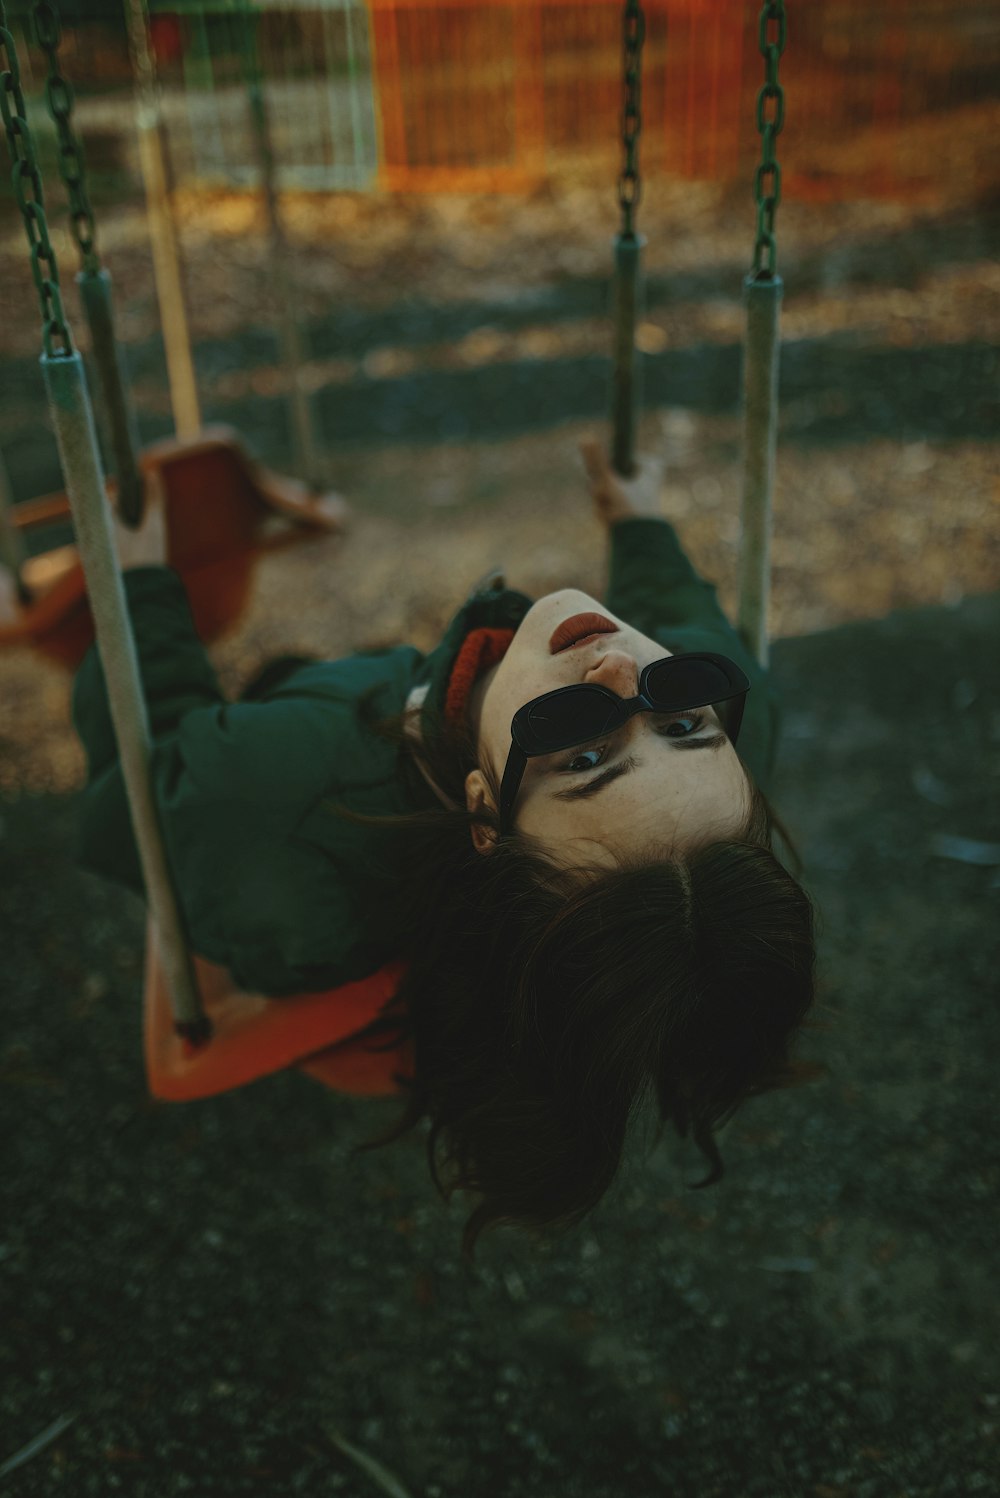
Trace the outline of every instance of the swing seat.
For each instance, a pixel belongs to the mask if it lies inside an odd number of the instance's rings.
[[[400,1089],[392,1074],[413,1075],[412,1044],[377,1053],[364,1049],[364,1042],[329,1053],[329,1048],[371,1022],[397,990],[407,965],[398,959],[366,978],[330,990],[273,999],[239,990],[224,967],[194,955],[193,965],[205,1012],[212,1023],[213,1035],[199,1047],[176,1033],[168,989],[159,957],[155,923],[147,921],[144,999],[144,1047],[148,1089],[153,1097],[176,1103],[217,1095],[294,1065],[329,1087],[359,1096],[399,1095]]]
[[[184,579],[198,635],[208,643],[236,623],[247,601],[257,558],[321,533],[342,533],[349,510],[345,504],[343,517],[319,506],[337,496],[313,496],[305,485],[264,468],[249,456],[234,429],[223,426],[206,427],[193,443],[168,438],[144,448],[138,457],[141,474],[159,473],[166,507],[169,563]],[[32,600],[20,606],[12,623],[0,624],[0,646],[28,645],[73,671],[95,636],[83,571],[75,545],[65,545],[25,561],[21,573]],[[68,494],[58,493],[17,505],[8,517],[15,528],[23,530],[72,518]],[[116,482],[109,478],[106,487],[112,503],[118,494]]]

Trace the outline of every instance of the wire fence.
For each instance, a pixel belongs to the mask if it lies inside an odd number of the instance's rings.
[[[331,0],[251,6],[240,0],[164,0],[150,18],[175,181],[187,187],[256,186],[241,30],[252,17],[263,67],[281,190],[521,191],[555,177],[575,161],[606,173],[619,148],[621,95],[621,7],[617,0]],[[785,192],[802,200],[867,196],[906,197],[922,191],[949,170],[948,133],[935,129],[924,148],[906,143],[916,122],[937,123],[948,111],[1000,96],[1000,33],[993,4],[977,0],[815,0],[791,13],[785,71],[793,129],[785,133],[783,171]],[[643,104],[644,173],[696,180],[745,181],[755,156],[754,103],[759,84],[753,0],[647,0]],[[128,53],[120,25],[68,18],[64,27],[65,73],[73,82],[93,188],[120,191],[136,176]],[[54,133],[42,106],[43,67],[32,43],[23,2],[13,21],[43,166],[54,153]]]

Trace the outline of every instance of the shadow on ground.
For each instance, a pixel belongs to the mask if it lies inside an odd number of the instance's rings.
[[[2,1480],[4,1494],[371,1494],[386,1490],[335,1442],[337,1433],[388,1466],[412,1498],[601,1498],[669,1494],[673,1498],[927,1498],[995,1492],[998,1436],[995,1111],[1000,813],[996,651],[1000,595],[976,595],[953,609],[921,609],[772,644],[772,670],[788,706],[774,799],[801,850],[820,912],[821,1031],[800,1049],[828,1065],[826,1081],[753,1101],[721,1134],[726,1178],[704,1193],[684,1189],[705,1174],[693,1146],[668,1137],[648,1160],[637,1155],[581,1232],[548,1249],[529,1248],[507,1229],[486,1240],[471,1274],[458,1262],[459,1229],[472,1204],[440,1204],[427,1177],[423,1134],[354,1160],[349,1151],[396,1113],[391,1100],[350,1100],[291,1072],[196,1106],[154,1105],[143,1090],[140,1006],[142,905],[72,866],[75,798],[20,799],[0,806],[0,928],[3,932],[2,1139],[0,1464],[65,1416],[73,1422]]]

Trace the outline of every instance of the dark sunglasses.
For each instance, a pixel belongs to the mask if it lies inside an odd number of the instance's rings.
[[[514,716],[511,726],[512,742],[501,783],[500,808],[500,836],[506,836],[512,829],[514,804],[528,758],[578,746],[615,732],[637,712],[674,713],[710,704],[716,710],[730,743],[737,744],[750,682],[743,670],[726,656],[714,653],[687,653],[668,657],[645,666],[640,674],[638,695],[626,700],[607,688],[593,683],[579,683],[550,691],[522,706]]]

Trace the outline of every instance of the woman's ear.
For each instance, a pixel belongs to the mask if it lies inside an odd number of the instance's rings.
[[[479,811],[484,805],[494,810],[488,794],[485,779],[480,770],[476,769],[468,773],[465,781],[466,801],[467,811]],[[495,844],[495,834],[493,829],[474,823],[470,829],[473,842],[478,853],[487,854],[493,851]]]

